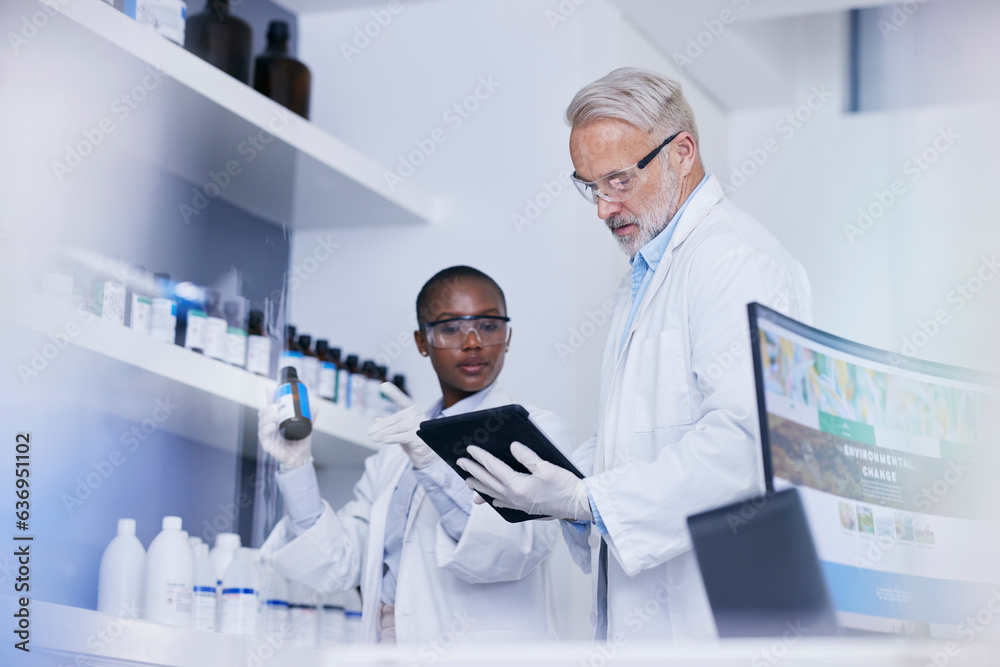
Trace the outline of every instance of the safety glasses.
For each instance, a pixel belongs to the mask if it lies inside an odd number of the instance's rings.
[[[573,172],[572,179],[574,184],[583,197],[595,205],[600,198],[610,202],[623,202],[635,195],[646,181],[650,173],[643,170],[659,153],[665,147],[682,132],[677,132],[666,139],[657,147],[634,165],[602,177],[595,181],[583,181]]]
[[[428,342],[432,347],[440,349],[458,349],[464,347],[470,332],[474,333],[482,347],[504,344],[508,341],[510,317],[486,315],[471,315],[445,319],[421,324]]]

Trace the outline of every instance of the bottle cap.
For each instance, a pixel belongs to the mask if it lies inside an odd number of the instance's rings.
[[[209,553],[208,545],[200,541],[192,546],[196,557],[201,558],[207,557]]]
[[[292,325],[285,325],[285,331],[286,339],[295,339],[296,335],[296,330],[297,332],[296,326]]]
[[[175,530],[180,531],[182,528],[182,521],[181,517],[175,516],[165,516],[162,520],[162,530]]]
[[[295,367],[288,366],[281,369],[280,378],[281,385],[282,384],[298,381],[298,376]]]
[[[254,327],[263,326],[263,312],[259,310],[250,310],[248,318],[250,326]]]
[[[188,538],[189,542],[193,547],[199,544],[202,544],[203,542],[201,538],[196,536],[189,536]]]
[[[136,525],[136,520],[129,518],[120,518],[118,521],[117,534],[122,535],[135,535]]]
[[[283,21],[270,21],[267,33],[267,41],[284,41],[289,39],[289,27],[287,22]]]
[[[332,359],[336,361],[340,361],[342,352],[340,348],[329,348],[328,353]]]
[[[321,351],[328,352],[328,340],[324,339],[318,339],[315,344],[315,348],[318,354]]]
[[[241,543],[240,536],[235,533],[221,533],[216,536],[215,544],[215,548],[234,549],[240,548]]]
[[[298,341],[299,345],[303,348],[303,351],[307,351],[310,349],[312,340],[311,335],[303,334],[298,337]]]

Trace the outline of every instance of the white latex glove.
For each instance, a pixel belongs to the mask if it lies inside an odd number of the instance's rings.
[[[280,472],[285,472],[313,462],[313,458],[311,454],[311,434],[300,440],[287,440],[281,436],[278,418],[278,407],[273,403],[276,384],[270,381],[265,384],[266,400],[266,406],[258,412],[258,435],[262,448],[279,462]],[[313,421],[318,413],[315,405],[310,401]]]
[[[417,436],[416,432],[421,422],[426,420],[425,414],[413,400],[392,383],[385,382],[380,385],[380,391],[399,408],[393,415],[376,419],[368,431],[368,435],[375,441],[382,444],[399,444],[405,450],[412,462],[415,469],[423,469],[435,462],[439,458],[433,450]]]
[[[584,481],[565,469],[543,460],[528,447],[515,441],[510,450],[515,459],[527,469],[530,473],[519,473],[503,462],[480,447],[468,446],[468,452],[476,461],[464,458],[458,460],[457,464],[473,476],[465,481],[470,488],[478,493],[493,496],[495,507],[519,509],[530,514],[549,516],[576,521],[592,521],[593,517],[590,506],[587,489]],[[478,497],[474,501],[481,504],[484,500]]]

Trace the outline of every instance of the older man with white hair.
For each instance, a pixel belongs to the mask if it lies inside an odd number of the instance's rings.
[[[694,114],[676,82],[650,71],[623,67],[580,89],[566,110],[575,182],[631,260],[631,270],[619,284],[602,366],[597,434],[577,451],[576,464],[588,476],[583,480],[540,459],[516,442],[511,450],[530,472],[518,473],[481,449],[469,447],[476,461],[462,460],[474,477],[469,486],[497,499],[496,504],[563,518],[564,533],[577,563],[593,573],[596,637],[617,643],[636,638],[691,642],[712,638],[716,631],[686,525],[687,516],[762,492],[763,476],[756,436],[756,408],[746,304],[755,300],[803,321],[810,319],[810,287],[804,270],[765,227],[727,200],[716,177],[704,174]]]

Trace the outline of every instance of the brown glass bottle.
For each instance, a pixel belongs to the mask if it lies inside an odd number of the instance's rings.
[[[248,23],[230,13],[230,0],[208,0],[202,12],[189,17],[186,23],[185,46],[187,50],[244,83],[249,84],[252,59],[252,29]]]
[[[267,35],[268,45],[264,53],[255,59],[254,89],[303,117],[308,119],[310,98],[311,76],[309,69],[302,63],[291,56],[288,51],[289,28],[287,23],[282,21],[271,21]]]
[[[285,341],[282,350],[279,355],[279,373],[283,368],[290,367],[295,368],[298,376],[301,377],[302,362],[303,356],[302,352],[296,340],[296,327],[293,325],[285,325]]]
[[[315,354],[319,361],[319,371],[317,387],[317,392],[320,397],[332,401],[335,396],[337,369],[328,354],[328,340],[324,339],[318,339],[315,344]]]
[[[312,392],[316,392],[318,388],[320,365],[320,361],[315,353],[311,348],[312,342],[312,336],[304,333],[298,336],[298,343],[303,355],[301,362],[301,373],[300,378]]]

